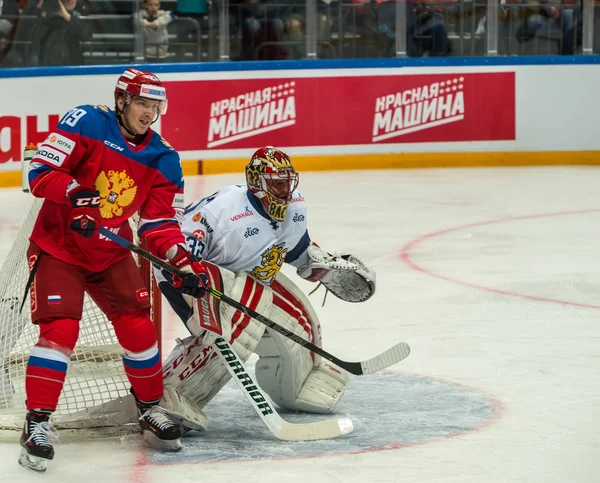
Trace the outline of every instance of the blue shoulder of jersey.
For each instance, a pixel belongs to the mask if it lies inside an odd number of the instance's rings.
[[[82,105],[73,108],[64,115],[60,121],[57,127],[62,130],[68,133],[78,134],[85,137],[95,139],[104,142],[108,124],[115,119],[113,111],[106,106],[98,105]]]
[[[183,174],[179,155],[169,143],[157,133],[153,131],[152,134],[152,138],[147,146],[146,151],[154,153],[154,155],[158,157],[158,163],[157,168],[167,180],[179,188],[183,188],[184,184],[183,179]]]

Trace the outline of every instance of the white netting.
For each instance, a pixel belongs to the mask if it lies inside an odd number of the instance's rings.
[[[65,383],[53,420],[56,427],[71,428],[120,426],[136,419],[131,415],[131,398],[126,398],[125,402],[118,400],[129,394],[129,386],[122,364],[122,350],[117,341],[111,324],[90,298],[86,295],[83,316],[80,326],[80,334],[77,345],[71,357]],[[31,348],[37,341],[39,333],[38,327],[31,323],[28,296],[21,312],[20,309],[29,275],[26,254],[32,229],[42,203],[41,199],[35,199],[31,209],[0,271],[0,430],[21,429],[25,414],[25,369]]]

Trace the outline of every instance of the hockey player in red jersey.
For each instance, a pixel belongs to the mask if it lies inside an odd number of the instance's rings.
[[[40,330],[39,340],[32,349],[26,371],[27,414],[21,441],[23,447],[19,463],[42,472],[55,453],[48,437],[54,434],[48,418],[57,406],[72,351],[77,341],[84,297],[86,291],[112,323],[118,340],[124,350],[123,363],[139,410],[142,433],[150,445],[167,450],[179,450],[181,431],[158,404],[163,394],[162,366],[153,325],[149,315],[149,296],[131,253],[100,236],[98,230],[101,225],[132,241],[132,233],[128,219],[138,211],[140,217],[138,233],[153,253],[189,274],[176,282],[179,292],[193,296],[199,296],[207,286],[206,269],[189,255],[175,215],[183,206],[183,177],[179,157],[170,145],[150,127],[167,108],[166,90],[159,79],[150,72],[128,69],[118,79],[114,93],[115,110],[102,106],[83,105],[70,110],[39,148],[30,164],[29,179],[32,195],[45,199],[33,230],[27,255],[32,277],[31,290],[31,317]]]

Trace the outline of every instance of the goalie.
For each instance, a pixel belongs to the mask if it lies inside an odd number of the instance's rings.
[[[298,276],[313,282],[319,282],[340,299],[350,302],[367,301],[375,291],[375,272],[357,257],[347,254],[331,254],[312,242],[308,233],[305,200],[297,190],[299,176],[287,155],[278,149],[267,147],[256,150],[246,168],[247,186],[239,185],[228,186],[207,197],[188,205],[179,220],[192,259],[202,260],[210,275],[210,285],[321,348],[321,335],[318,317],[304,294],[280,270],[284,261],[296,267]],[[317,413],[330,413],[340,400],[348,384],[347,375],[320,357],[229,306],[205,294],[199,301],[200,312],[214,312],[224,334],[242,361],[247,360],[253,352],[259,355],[255,371],[258,384],[279,406],[293,410]],[[177,291],[178,280],[173,280],[169,273],[156,270],[156,276],[160,289],[192,335],[179,343],[164,365],[165,396],[162,405],[188,429],[205,429],[207,421],[202,409],[230,379],[230,374],[216,355],[210,336],[199,324],[199,314],[193,314],[193,299]]]

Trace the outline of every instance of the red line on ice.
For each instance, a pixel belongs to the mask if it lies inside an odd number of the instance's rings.
[[[400,254],[400,258],[406,265],[415,270],[435,278],[460,285],[493,293],[516,297],[533,301],[550,303],[596,309],[600,309],[600,305],[585,304],[566,300],[562,300],[536,296],[498,289],[453,278],[449,276],[432,271],[420,265],[412,259],[411,253],[415,247],[429,239],[435,238],[450,233],[470,228],[474,228],[488,225],[533,219],[585,214],[600,212],[600,209],[583,210],[549,213],[514,217],[510,217],[462,225],[429,233],[416,238],[410,241],[401,248]]]

